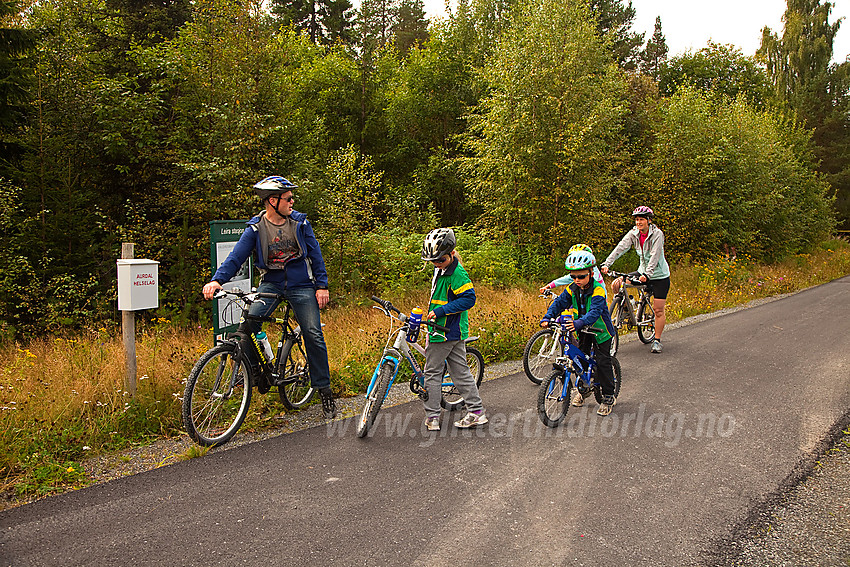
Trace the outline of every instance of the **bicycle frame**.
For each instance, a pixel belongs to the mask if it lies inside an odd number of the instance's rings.
[[[273,318],[273,322],[281,327],[282,333],[277,346],[276,357],[274,365],[271,370],[272,384],[279,386],[284,386],[298,380],[296,376],[287,377],[282,375],[281,365],[283,362],[283,358],[284,347],[290,342],[297,342],[301,336],[301,328],[299,324],[292,328],[290,320],[291,305],[286,301],[284,301],[285,307],[283,317],[277,318]]]
[[[280,367],[284,362],[284,352],[289,344],[297,342],[300,338],[302,333],[300,325],[292,326],[290,322],[291,306],[285,298],[277,294],[252,292],[246,293],[235,290],[232,291],[224,291],[224,295],[234,295],[245,304],[241,306],[243,310],[240,325],[247,317],[262,323],[272,323],[278,325],[281,330],[281,336],[278,342],[274,363],[264,363],[263,365],[269,373],[270,386],[284,387],[299,380],[300,375],[285,376],[285,368]],[[259,297],[278,298],[284,306],[284,313],[282,317],[263,317],[249,316],[247,312],[250,305]],[[243,355],[239,341],[233,337],[216,340],[216,344],[227,342],[235,342],[237,346],[237,352],[240,356],[239,364],[243,364]],[[256,347],[255,354],[262,361],[262,355]],[[260,380],[259,376],[254,380]]]
[[[616,278],[623,278],[624,282],[620,289],[614,296],[612,300],[612,306],[619,303],[622,311],[626,317],[625,321],[629,328],[641,326],[650,326],[648,322],[638,322],[637,317],[636,306],[645,302],[650,309],[653,309],[651,295],[646,292],[646,284],[633,282],[627,274],[616,272],[608,272]],[[637,289],[639,294],[638,300],[634,303],[626,298],[628,288]]]
[[[381,360],[374,370],[366,395],[368,397],[372,392],[374,388],[381,369],[386,363],[390,362],[395,365],[394,372],[390,382],[390,388],[395,380],[403,359],[407,361],[413,371],[413,375],[410,380],[416,380],[423,389],[425,388],[424,367],[420,368],[418,363],[411,352],[411,346],[422,355],[425,356],[425,348],[417,342],[411,343],[407,341],[407,335],[409,328],[409,323],[405,320],[402,326],[397,330],[395,339],[391,347],[389,346],[385,347]],[[444,382],[442,384],[444,387],[450,383]],[[404,318],[404,313],[399,316]]]
[[[592,373],[597,364],[594,356],[585,354],[577,345],[572,335],[563,323],[558,325],[563,335],[570,338],[563,340],[565,344],[564,356],[559,356],[553,366],[556,370],[563,371],[566,378],[560,396],[565,398],[571,385],[579,390],[592,388]],[[550,384],[548,393],[553,393],[554,385]]]
[[[560,326],[554,326],[552,338],[550,345],[548,339],[545,340],[542,347],[538,352],[533,354],[542,358],[548,359],[553,357],[560,358],[555,356],[560,354],[560,344],[562,344],[562,331]]]

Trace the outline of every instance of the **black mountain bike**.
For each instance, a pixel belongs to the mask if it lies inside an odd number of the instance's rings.
[[[242,311],[242,317],[278,324],[282,331],[275,359],[261,364],[259,375],[254,375],[238,334],[233,334],[224,340],[220,340],[196,362],[187,380],[182,405],[182,415],[185,428],[191,438],[199,445],[213,447],[219,446],[230,440],[242,424],[248,412],[253,386],[263,395],[276,386],[281,401],[287,409],[296,409],[308,403],[315,392],[310,383],[309,372],[300,326],[293,327],[290,323],[291,305],[279,294],[219,290],[214,298],[230,298]],[[248,306],[259,298],[280,299],[285,307],[284,316],[280,318],[250,316],[247,312]],[[254,348],[253,359],[266,360],[256,335],[251,335],[250,348]]]
[[[636,327],[638,336],[642,343],[647,344],[651,343],[654,337],[655,329],[655,315],[652,305],[652,289],[638,279],[639,274],[635,273],[630,274],[610,271],[606,274],[614,278],[623,278],[623,284],[612,299],[609,309],[612,322],[617,332],[612,339],[611,355],[615,355],[618,349],[620,335]],[[627,293],[627,289],[634,289],[638,291],[639,296],[636,302],[632,293]]]

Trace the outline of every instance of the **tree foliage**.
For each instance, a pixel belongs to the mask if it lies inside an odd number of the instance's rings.
[[[291,26],[299,32],[305,32],[313,43],[333,44],[340,41],[349,42],[354,38],[354,11],[350,0],[274,0],[271,4],[271,11],[284,26]]]
[[[604,228],[612,163],[610,151],[616,146],[624,112],[621,96],[623,85],[610,53],[604,49],[588,6],[571,0],[540,0],[530,3],[518,13],[512,25],[515,32],[504,38],[484,73],[492,89],[473,118],[468,143],[473,156],[465,160],[465,170],[470,176],[470,185],[485,207],[482,223],[496,236],[512,235],[520,242],[544,239],[561,250],[579,234],[586,239],[598,239]]]
[[[0,56],[0,155],[0,176],[4,175],[3,161],[8,165],[9,160],[19,156],[21,148],[14,135],[16,128],[25,121],[32,94],[32,62],[30,54],[36,44],[37,37],[33,31],[14,27],[6,27],[6,22],[11,22],[18,14],[17,3],[6,0],[1,0],[0,5]]]
[[[687,85],[707,91],[719,92],[733,99],[741,95],[757,108],[765,108],[768,92],[768,83],[766,73],[753,57],[744,56],[739,49],[731,45],[722,45],[709,41],[708,45],[694,53],[689,52],[671,59],[661,67],[659,79],[659,89],[661,93],[668,96],[674,93],[682,86]]]
[[[810,142],[808,133],[790,125],[775,113],[756,111],[741,96],[729,105],[728,99],[683,86],[665,105],[656,132],[656,143],[642,173],[643,185],[634,198],[651,206],[665,228],[666,244],[673,256],[707,257],[721,252],[725,246],[733,246],[760,260],[771,260],[808,250],[828,236],[833,227],[827,184],[812,169],[807,152]]]
[[[832,63],[834,38],[840,26],[840,21],[828,22],[833,3],[819,0],[787,0],[787,8],[784,15],[784,29],[781,37],[765,27],[758,55],[765,63],[776,99],[792,111],[805,126],[814,130],[815,154],[819,161],[819,169],[831,183],[837,196],[837,208],[844,227],[850,227],[850,61]]]
[[[624,5],[623,0],[592,0],[590,4],[591,10],[597,21],[598,28],[601,35],[609,44],[615,59],[622,69],[632,71],[638,68],[640,61],[640,50],[644,40],[644,34],[635,32],[631,30],[636,13],[631,1]]]
[[[260,208],[250,185],[269,174],[282,174],[298,182],[296,208],[309,215],[327,258],[333,296],[423,284],[417,251],[422,235],[436,225],[457,226],[472,275],[493,282],[541,275],[548,266],[561,265],[568,246],[582,240],[603,251],[619,240],[636,200],[653,205],[668,236],[671,259],[712,255],[726,243],[768,259],[804,249],[828,230],[831,222],[824,178],[813,172],[816,162],[827,168],[827,155],[815,144],[842,132],[843,74],[827,74],[829,101],[812,138],[793,122],[740,96],[754,89],[748,59],[714,46],[680,61],[667,99],[653,78],[626,70],[635,51],[631,4],[613,0],[460,0],[452,13],[423,30],[420,0],[365,0],[361,6],[357,38],[330,23],[334,6],[345,13],[345,0],[314,2],[313,11],[324,18],[313,37],[294,15],[286,26],[258,0],[203,0],[150,4],[148,0],[52,0],[33,4],[24,18],[8,11],[2,34],[34,41],[32,50],[3,43],[1,57],[3,140],[19,149],[14,160],[7,151],[0,176],[0,336],[10,338],[88,325],[115,316],[115,260],[122,241],[136,242],[136,255],[160,260],[161,316],[195,322],[209,316],[198,290],[209,276],[209,220],[248,218]],[[798,115],[815,116],[815,104],[795,106]],[[305,2],[282,2],[280,6],[308,8]]]

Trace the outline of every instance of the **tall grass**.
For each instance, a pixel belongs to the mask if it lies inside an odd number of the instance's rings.
[[[179,328],[161,318],[137,331],[138,390],[133,399],[123,390],[124,358],[119,329],[100,328],[74,337],[43,338],[25,345],[0,343],[0,488],[21,497],[36,496],[87,483],[79,463],[86,457],[181,433],[180,406],[185,378],[198,356],[211,346],[210,329]],[[757,266],[745,258],[723,258],[707,264],[682,263],[674,268],[668,306],[669,321],[815,285],[850,273],[850,245],[832,240],[814,252],[771,266]],[[365,295],[359,304],[327,310],[323,316],[334,388],[339,396],[362,392],[389,334],[389,321]],[[470,331],[482,337],[478,344],[488,362],[520,358],[526,339],[536,328],[549,303],[537,297],[537,286],[541,281],[514,287],[475,286],[479,301],[470,314]],[[285,409],[274,394],[255,396],[244,429],[263,428]],[[405,312],[416,306],[426,307],[427,289],[385,297]]]

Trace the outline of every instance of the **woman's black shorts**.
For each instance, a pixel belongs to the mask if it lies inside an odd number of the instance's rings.
[[[657,299],[661,299],[666,300],[670,287],[670,277],[660,279],[647,281],[647,291],[652,290],[652,295]]]

